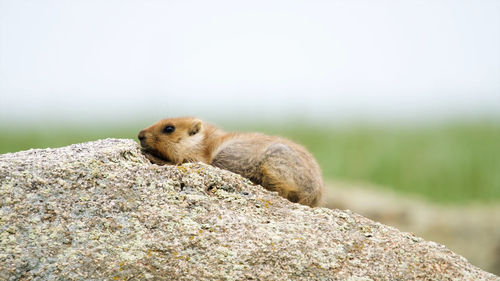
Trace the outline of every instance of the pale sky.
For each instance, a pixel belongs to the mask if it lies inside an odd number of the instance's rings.
[[[361,0],[327,1],[142,1],[123,0],[109,1],[44,1],[0,0],[0,119],[2,123],[31,122],[49,120],[81,121],[90,120],[118,121],[124,119],[154,120],[164,117],[186,115],[233,120],[271,120],[297,116],[310,119],[345,120],[380,120],[389,121],[459,117],[500,116],[500,1],[482,0],[365,1]]]

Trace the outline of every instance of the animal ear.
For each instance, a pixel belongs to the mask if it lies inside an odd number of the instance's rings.
[[[201,126],[202,124],[201,120],[196,119],[195,122],[194,120],[189,131],[189,135],[191,136],[196,134],[201,130]]]

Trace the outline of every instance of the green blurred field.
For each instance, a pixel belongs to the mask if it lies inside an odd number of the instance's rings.
[[[361,181],[372,183],[406,193],[420,195],[435,201],[450,203],[462,203],[474,201],[500,201],[500,123],[483,123],[469,124],[459,123],[455,124],[428,126],[417,126],[409,128],[394,128],[371,126],[353,126],[341,128],[312,128],[304,124],[281,126],[247,126],[245,130],[258,130],[269,134],[286,136],[306,146],[317,158],[322,168],[325,179],[334,179],[357,182]],[[124,128],[107,129],[103,127],[98,129],[92,127],[36,128],[12,129],[4,126],[0,139],[0,153],[12,152],[33,148],[59,147],[70,144],[110,137],[121,138],[134,138],[141,125]]]

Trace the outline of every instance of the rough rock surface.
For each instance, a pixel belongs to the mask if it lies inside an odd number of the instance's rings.
[[[432,280],[496,280],[500,279],[469,264],[465,259],[442,246],[372,221],[351,212],[321,208],[311,208],[291,203],[232,173],[199,163],[179,166],[155,166],[141,155],[136,143],[131,140],[108,139],[56,149],[32,150],[0,156],[0,280],[190,280],[407,280],[411,279]]]
[[[370,219],[395,227],[400,230],[413,232],[427,240],[431,240],[443,244],[453,251],[467,258],[469,262],[496,275],[500,275],[500,204],[494,202],[490,203],[482,202],[473,202],[466,204],[437,204],[416,196],[398,193],[391,191],[386,188],[366,183],[352,182],[328,182],[325,197],[325,206],[329,208],[349,209]]]

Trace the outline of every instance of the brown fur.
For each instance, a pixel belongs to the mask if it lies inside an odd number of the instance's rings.
[[[138,138],[146,155],[154,164],[180,164],[186,162],[195,162],[199,161],[237,173],[264,187],[269,190],[276,191],[282,196],[293,202],[316,207],[320,202],[323,191],[323,184],[320,169],[312,155],[303,147],[286,139],[254,133],[226,133],[198,119],[189,117],[164,119],[139,132]],[[169,125],[176,129],[171,133],[163,131]]]

